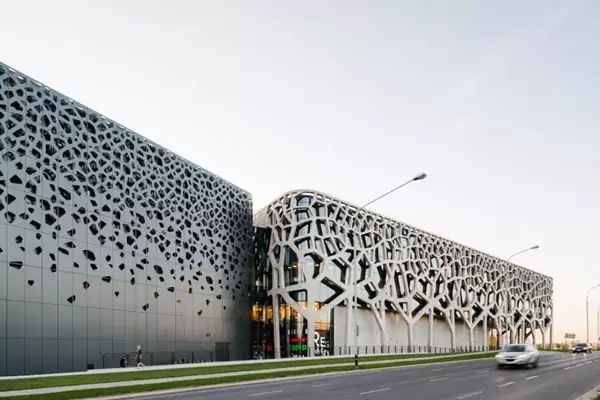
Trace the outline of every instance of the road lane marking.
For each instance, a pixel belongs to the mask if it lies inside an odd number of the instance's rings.
[[[440,377],[442,378],[437,378],[429,380],[429,382],[434,382],[443,380],[447,380],[449,378],[447,377]]]
[[[585,364],[581,363],[579,365],[578,363],[575,367],[583,366]]]
[[[591,364],[592,362],[593,361],[590,361],[586,362],[586,364]]]
[[[460,400],[465,399],[471,397],[476,396],[483,393],[483,391],[476,391],[478,392],[474,392],[468,393],[464,395],[459,396],[455,399]]]
[[[534,379],[540,377],[537,375],[533,375],[535,376],[531,376],[527,378],[525,379],[528,380]]]
[[[565,367],[564,370],[568,370],[572,368],[573,367]]]
[[[490,370],[484,370],[480,371],[476,371],[476,374],[480,374],[488,372]]]
[[[379,389],[365,392],[359,394],[361,395],[365,395],[369,394],[376,393],[384,391],[390,390],[390,388],[381,388],[383,389]]]
[[[514,384],[516,383],[512,381],[498,386],[500,387],[504,387],[509,386]]]
[[[322,387],[331,385],[333,383],[324,383],[320,384],[314,385],[311,387]]]
[[[248,397],[252,397],[259,396],[267,395],[271,394],[280,393],[283,391],[281,390],[275,390],[277,391],[273,391],[257,393],[249,394]]]

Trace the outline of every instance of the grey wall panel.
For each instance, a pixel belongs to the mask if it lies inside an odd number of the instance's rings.
[[[58,274],[51,271],[49,264],[44,264],[42,271],[42,298],[44,304],[58,304]]]
[[[59,355],[58,348],[58,339],[42,339],[42,363],[43,373],[47,374],[50,373],[57,373],[58,371],[59,360],[58,355]]]
[[[42,293],[42,269],[37,267],[28,266],[25,273],[26,277],[25,300],[29,303],[40,303],[40,305],[43,300]]]
[[[85,296],[87,303],[87,307],[96,308],[102,308],[101,293],[101,286],[103,283],[100,277],[96,276],[88,275],[77,275],[75,281],[75,285],[83,287],[85,291]]]
[[[58,368],[59,372],[68,372],[73,370],[73,356],[74,352],[73,345],[74,341],[70,340],[60,339],[58,342]]]
[[[25,305],[25,333],[24,337],[28,339],[41,339],[43,336],[42,313],[42,303],[38,302],[26,302]],[[41,369],[41,363],[40,366]]]
[[[64,306],[66,305],[58,305],[58,338],[62,340],[71,340],[75,338],[74,331],[74,325],[73,309],[74,309],[72,305]]]
[[[7,264],[4,262],[0,261],[0,300],[5,300],[7,297],[8,284],[7,277]],[[0,226],[0,229],[2,229],[2,226]]]
[[[87,311],[86,307],[78,306],[73,306],[73,337],[76,339],[83,339],[87,338]]]
[[[5,144],[0,153],[0,300],[9,299],[0,312],[0,327],[6,327],[7,318],[16,318],[10,332],[11,338],[41,342],[40,361],[30,369],[51,372],[83,369],[88,362],[100,368],[105,351],[133,351],[137,343],[144,345],[146,352],[213,347],[214,343],[228,341],[235,346],[250,328],[244,324],[220,323],[221,317],[234,321],[241,308],[249,306],[244,298],[248,280],[248,265],[252,231],[252,200],[248,193],[79,104],[0,63],[0,143]],[[23,368],[17,367],[4,373],[20,373]],[[29,373],[29,358],[22,363]],[[0,352],[0,364],[5,363],[5,355]]]
[[[42,352],[42,338],[34,338],[28,337],[25,341],[25,356],[26,374],[39,374],[43,373]]]
[[[6,298],[10,300],[21,301],[25,301],[25,297],[26,275],[25,270],[21,264],[15,264],[14,262],[8,264],[7,273],[7,294]]]
[[[25,306],[25,302],[19,301],[8,300],[6,304],[7,332],[7,338],[26,338],[25,323],[26,316],[25,313],[26,308]]]
[[[58,269],[57,273],[58,279],[58,304],[61,305],[68,306],[74,303],[77,299],[77,297],[73,296],[74,292],[74,274],[70,272],[64,272]]]
[[[7,371],[6,360],[6,338],[0,336],[0,375],[6,375]],[[1,300],[0,303],[2,302]]]
[[[24,258],[25,265],[33,267],[42,267],[42,238],[41,233],[36,231],[32,229],[25,229],[25,239],[24,243],[25,251],[25,260]],[[41,285],[41,279],[38,283]]]
[[[0,251],[0,263],[3,263],[7,261],[8,236],[8,225],[4,224],[4,219],[0,218],[0,247],[3,251]],[[2,187],[0,184],[0,196],[7,192],[6,187]],[[1,210],[4,206],[1,201],[0,203],[0,208]],[[0,167],[2,166],[2,162],[0,162]],[[3,179],[0,175],[0,181]],[[5,280],[2,282],[6,282]]]
[[[87,364],[92,364],[94,367],[94,369],[100,368],[102,364],[102,349],[100,340],[96,340],[88,339],[86,344],[87,350],[87,355],[86,360]]]
[[[87,336],[88,340],[101,340],[101,310],[96,308],[86,307],[87,319]]]
[[[7,334],[7,327],[8,323],[7,316],[7,309],[6,300],[0,299],[0,321],[2,321],[2,323],[0,323],[0,339],[5,338]],[[0,364],[2,364],[2,360],[0,357]]]
[[[58,339],[59,335],[59,324],[58,309],[58,305],[49,303],[42,303],[42,315],[43,337],[45,339]]]
[[[25,340],[22,336],[21,338],[7,338],[6,341],[7,348],[6,351],[7,367],[9,368],[8,375],[21,375],[26,374],[26,353]]]
[[[86,340],[73,340],[72,342],[73,352],[73,356],[72,360],[73,364],[73,370],[77,371],[86,370],[87,349]]]

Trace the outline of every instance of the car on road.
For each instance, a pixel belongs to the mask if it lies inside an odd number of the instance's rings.
[[[541,355],[535,346],[528,344],[508,344],[502,348],[495,358],[497,363],[498,368],[517,366],[524,367],[537,367]]]
[[[578,343],[571,349],[573,354],[585,353],[590,354],[592,353],[592,346],[587,343]]]

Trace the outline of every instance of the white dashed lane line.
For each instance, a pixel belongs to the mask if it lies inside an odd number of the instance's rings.
[[[277,391],[273,391],[257,393],[249,394],[248,397],[252,397],[268,395],[273,394],[280,393],[283,391],[281,390],[275,390]]]
[[[500,387],[504,387],[509,386],[515,384],[515,382],[511,381],[512,382],[508,382],[504,384],[497,386]]]
[[[366,395],[380,392],[390,390],[390,388],[381,388],[383,389],[378,389],[365,392],[359,394],[362,395]]]
[[[526,380],[530,380],[535,379],[539,377],[538,375],[534,375],[534,376],[527,377]]]
[[[476,374],[481,374],[489,372],[489,370],[484,370],[480,371],[476,371]]]
[[[435,382],[439,381],[446,380],[449,378],[447,377],[440,377],[442,378],[437,378],[429,380],[429,382]]]
[[[483,391],[476,391],[478,392],[473,392],[462,395],[457,397],[456,399],[459,400],[465,399],[476,396],[483,393]]]
[[[315,388],[319,387],[322,387],[332,385],[332,383],[323,383],[321,384],[313,385],[311,386]]]

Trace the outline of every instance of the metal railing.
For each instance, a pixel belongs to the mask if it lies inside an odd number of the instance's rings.
[[[469,353],[491,351],[495,350],[495,348],[488,346],[460,346],[452,348],[445,347],[421,345],[415,346],[372,345],[371,345],[367,345],[363,346],[358,346],[358,350],[355,346],[335,346],[333,355],[354,355],[356,348],[358,354],[366,355],[383,354],[405,354],[416,353],[447,354]]]
[[[329,354],[320,357],[327,357],[354,356],[356,348],[359,355],[414,354],[422,354],[426,353],[442,355],[446,354],[450,355],[455,354],[485,352],[497,350],[494,346],[459,346],[454,348],[422,345],[416,346],[372,345],[357,346],[337,346],[329,350]],[[142,362],[147,366],[171,365],[176,364],[191,364],[213,362],[224,362],[231,361],[231,348],[215,348],[209,349],[183,350],[171,351],[145,352]],[[109,353],[102,356],[102,368],[121,368],[120,362],[126,353]],[[135,352],[127,353],[129,365],[135,366]],[[289,360],[295,358],[306,357],[306,354],[285,358]]]

